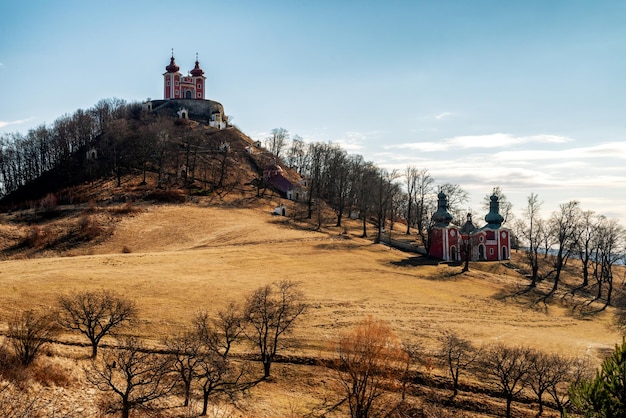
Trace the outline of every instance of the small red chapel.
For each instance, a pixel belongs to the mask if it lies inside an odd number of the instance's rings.
[[[470,261],[497,261],[510,259],[510,250],[511,246],[510,229],[503,227],[504,218],[500,215],[498,198],[495,194],[490,197],[490,211],[485,217],[486,225],[481,228],[476,228],[469,213],[467,217],[467,222],[461,227],[452,224],[452,216],[448,211],[448,204],[446,194],[441,191],[438,195],[438,208],[432,217],[432,226],[429,232],[430,247],[428,255],[448,261],[457,261],[466,260],[469,252]]]

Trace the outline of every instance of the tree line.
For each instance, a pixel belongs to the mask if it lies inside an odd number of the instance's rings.
[[[0,135],[0,197],[16,202],[35,200],[61,188],[100,178],[116,178],[119,187],[122,175],[132,172],[143,173],[145,183],[147,171],[157,174],[157,188],[167,187],[177,180],[182,186],[199,182],[204,189],[219,190],[234,187],[238,179],[228,179],[227,174],[236,177],[237,172],[231,169],[237,157],[228,143],[214,136],[215,129],[196,129],[187,121],[157,114],[143,109],[140,103],[128,103],[119,99],[104,99],[88,110],[79,109],[70,115],[64,115],[49,125],[43,124],[25,133],[9,133]]]
[[[533,193],[527,199],[527,205],[523,212],[522,217],[514,222],[513,228],[525,251],[525,258],[530,270],[530,287],[534,289],[540,281],[548,279],[554,281],[548,296],[556,292],[561,282],[561,275],[570,260],[576,259],[580,266],[580,281],[574,292],[585,289],[591,286],[595,286],[595,296],[589,303],[596,301],[604,301],[603,309],[611,305],[613,294],[617,284],[615,267],[624,264],[626,260],[626,231],[618,221],[593,212],[583,210],[579,202],[574,200],[562,204],[546,218],[541,216],[541,208],[542,204],[537,195]]]
[[[447,194],[448,209],[457,225],[463,225],[468,194],[460,185],[448,183],[436,186],[436,180],[427,169],[409,165],[402,171],[384,169],[356,154],[349,154],[336,143],[308,142],[282,128],[274,129],[264,143],[268,153],[248,154],[217,138],[212,130],[194,129],[182,120],[159,116],[143,110],[140,104],[106,98],[92,108],[61,117],[50,126],[43,125],[24,134],[5,134],[0,137],[0,196],[24,198],[19,192],[27,185],[34,184],[42,197],[48,194],[50,187],[102,177],[116,176],[119,185],[122,175],[132,170],[144,173],[156,173],[158,187],[167,187],[173,179],[183,185],[199,182],[203,188],[214,191],[227,190],[242,181],[241,170],[235,169],[237,160],[245,160],[256,167],[257,182],[262,182],[262,169],[274,159],[299,173],[307,182],[304,217],[314,221],[320,227],[325,220],[322,214],[323,202],[334,210],[336,227],[342,227],[346,215],[361,220],[361,236],[368,237],[370,224],[375,228],[374,240],[381,241],[384,231],[401,228],[419,238],[419,245],[428,253],[432,214],[436,208],[436,191]],[[582,209],[580,203],[574,200],[565,203],[547,217],[542,217],[540,198],[532,192],[518,220],[514,218],[511,204],[500,187],[494,187],[493,193],[499,197],[500,211],[513,232],[513,247],[525,249],[531,289],[543,280],[552,280],[550,295],[557,291],[561,282],[561,274],[573,257],[582,263],[580,290],[592,288],[595,294],[594,300],[604,301],[605,307],[611,305],[616,287],[614,266],[623,264],[626,251],[625,229],[616,220]],[[84,158],[91,148],[100,153],[95,161]],[[486,194],[482,207],[488,210],[490,197]]]
[[[136,303],[114,292],[105,290],[76,292],[59,296],[54,314],[31,310],[16,314],[9,321],[7,335],[16,360],[26,368],[33,363],[45,345],[51,342],[63,329],[81,334],[89,341],[91,360],[85,371],[86,380],[95,388],[110,395],[104,409],[128,417],[133,410],[140,410],[171,394],[179,394],[187,407],[198,392],[202,401],[201,416],[206,416],[211,400],[220,397],[235,400],[241,393],[271,376],[271,366],[286,343],[285,336],[292,332],[305,313],[309,303],[296,282],[282,281],[262,286],[246,295],[242,303],[230,302],[213,316],[205,311],[197,312],[188,325],[162,339],[160,348],[151,347],[129,332],[128,325],[139,318]],[[417,338],[400,339],[387,322],[368,317],[338,335],[330,347],[336,356],[326,365],[334,370],[340,401],[330,406],[324,401],[318,412],[322,415],[346,403],[351,417],[362,418],[409,412],[405,396],[419,379],[416,366],[436,363],[448,378],[451,401],[462,391],[483,392],[472,387],[478,379],[485,388],[494,390],[505,401],[504,416],[511,417],[513,402],[535,397],[538,416],[542,415],[547,396],[562,416],[572,413],[582,413],[588,416],[616,417],[625,414],[623,372],[626,366],[626,344],[618,345],[594,378],[588,359],[546,353],[534,348],[496,343],[478,347],[452,330],[441,330],[434,350],[424,348]],[[10,386],[0,382],[1,411],[11,416],[35,412],[36,404],[9,392]],[[232,354],[233,347],[246,341],[253,347],[262,366],[262,378],[256,378],[248,362]],[[6,361],[6,347],[1,346],[0,354],[0,378],[13,365]],[[113,337],[117,343],[100,349],[102,337]]]

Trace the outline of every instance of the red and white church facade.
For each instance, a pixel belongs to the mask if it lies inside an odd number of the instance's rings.
[[[192,99],[205,100],[205,80],[204,71],[200,68],[197,54],[196,56],[195,67],[185,76],[179,71],[180,67],[176,64],[173,52],[170,60],[170,64],[166,67],[166,73],[163,74],[164,78],[164,99]]]
[[[466,260],[469,255],[471,261],[497,261],[510,259],[511,239],[511,230],[502,226],[504,219],[500,214],[498,198],[495,194],[490,197],[490,211],[485,217],[486,225],[481,228],[476,228],[472,222],[470,213],[467,217],[467,222],[461,227],[452,224],[452,216],[448,211],[447,196],[441,191],[438,195],[438,208],[432,217],[433,225],[429,232],[429,255],[447,261],[457,261]]]

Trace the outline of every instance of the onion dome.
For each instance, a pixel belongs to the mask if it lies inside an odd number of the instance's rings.
[[[432,215],[432,220],[437,227],[447,227],[453,219],[452,215],[447,211],[448,205],[447,197],[444,192],[439,192],[438,197],[438,208],[436,212]]]
[[[196,58],[194,70],[193,68],[190,73],[191,73],[192,76],[201,76],[205,73],[204,72],[199,66],[199,62],[197,56]]]
[[[174,73],[178,72],[180,68],[175,62],[174,56],[172,50],[172,56],[170,62],[171,63],[167,66],[166,67],[166,71],[169,73]]]
[[[504,220],[504,219],[499,213],[499,198],[495,194],[490,197],[490,210],[488,214],[484,218],[487,223],[487,227],[494,229],[499,229]]]
[[[462,234],[470,235],[476,228],[472,221],[472,214],[468,212],[467,216],[467,220],[466,222],[460,230]]]

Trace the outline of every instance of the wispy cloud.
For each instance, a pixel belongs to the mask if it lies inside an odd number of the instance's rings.
[[[589,147],[582,147],[559,150],[552,151],[535,149],[532,150],[504,151],[494,154],[494,158],[503,161],[512,162],[546,160],[552,161],[561,160],[571,161],[601,158],[607,158],[626,159],[626,142],[611,142]]]
[[[28,122],[34,119],[35,118],[30,117],[30,118],[23,119],[11,121],[1,121],[0,119],[0,128],[2,128],[13,125],[17,125]]]
[[[453,113],[449,112],[443,112],[436,115],[435,114],[435,119],[440,120],[442,120],[448,117],[453,115]]]
[[[529,136],[516,136],[509,134],[497,133],[496,134],[465,136],[460,136],[444,139],[440,142],[423,142],[407,143],[388,146],[387,149],[407,149],[425,152],[438,152],[456,149],[487,148],[491,149],[509,147],[516,145],[532,143],[548,143],[557,144],[571,142],[572,139],[561,136],[544,134]]]
[[[0,64],[0,68],[5,67],[5,66],[1,61]]]
[[[380,131],[359,132],[357,131],[348,131],[343,134],[341,138],[333,139],[332,142],[337,144],[350,153],[357,153],[364,149],[365,144],[370,141],[374,141],[384,133]]]

